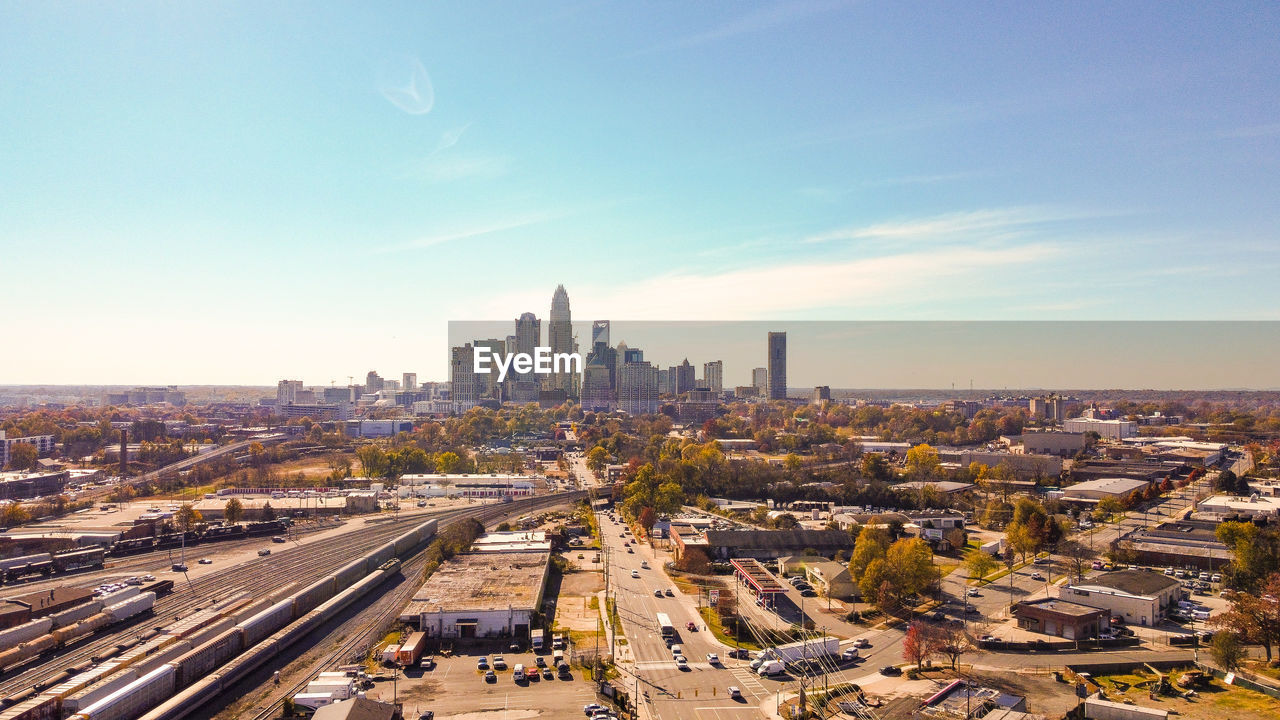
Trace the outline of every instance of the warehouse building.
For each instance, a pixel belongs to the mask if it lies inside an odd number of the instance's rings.
[[[483,499],[492,499],[506,496],[519,497],[533,496],[537,487],[545,487],[546,480],[545,476],[534,476],[503,474],[472,475],[468,474],[406,474],[399,478],[397,490],[401,498],[413,497],[427,498],[442,497],[459,497]]]
[[[1109,611],[1060,599],[1049,598],[1019,602],[1013,607],[1018,627],[1030,631],[1072,640],[1091,638],[1097,636],[1101,628],[1109,626]]]
[[[1145,480],[1126,478],[1104,478],[1077,483],[1063,489],[1063,500],[1071,502],[1094,504],[1105,498],[1113,498],[1122,500],[1137,490],[1145,490],[1149,483]]]
[[[1241,518],[1275,518],[1280,516],[1280,497],[1264,496],[1255,493],[1246,497],[1221,494],[1212,496],[1201,501],[1197,505],[1197,513],[1214,515],[1220,517],[1237,516]]]
[[[1059,599],[1086,606],[1108,610],[1113,617],[1121,617],[1126,623],[1147,626],[1159,624],[1164,618],[1166,613],[1182,596],[1181,584],[1177,579],[1158,573],[1134,570],[1128,570],[1101,574],[1078,583],[1056,588]]]
[[[551,553],[539,550],[467,553],[459,555],[439,567],[418,590],[400,615],[400,621],[414,625],[431,640],[505,638],[528,639],[534,613],[541,610]]]

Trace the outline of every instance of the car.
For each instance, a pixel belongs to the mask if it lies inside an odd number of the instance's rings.
[[[728,697],[736,700],[743,699],[740,689],[736,686],[729,686],[727,689]]]
[[[625,539],[626,535],[625,531],[621,533],[619,533],[619,537]]]
[[[666,590],[665,588],[664,595],[667,597],[674,597],[674,592],[671,588],[667,588]]]
[[[681,645],[677,644],[673,644],[669,647],[673,657],[678,656],[683,654],[683,649]]]
[[[859,657],[859,651],[855,648],[851,648],[844,650],[841,654],[841,661],[848,661],[857,660]]]
[[[638,570],[633,569],[630,574],[630,576],[634,579],[639,579],[640,576]]]
[[[542,668],[547,666],[546,660],[542,656],[537,656],[534,661],[536,666]]]
[[[1172,576],[1174,575],[1174,571],[1172,567],[1168,568],[1165,568],[1163,572],[1164,575],[1168,576]]]
[[[427,710],[419,714],[418,720],[434,720],[434,711]]]
[[[172,571],[177,572],[187,572],[188,568],[185,564],[181,563],[176,563],[171,566]]]
[[[806,589],[800,592],[802,597],[806,597],[807,598],[811,597],[815,597],[819,594],[817,592],[811,589]]]
[[[634,549],[628,546],[627,549],[627,553],[630,554],[634,554]]]
[[[1197,579],[1201,581],[1209,581],[1210,577],[1209,573],[1203,571],[1198,574]]]
[[[662,598],[663,594],[662,590],[656,588],[653,592],[654,596],[658,598]]]
[[[714,653],[707,653],[706,658],[707,662],[711,665],[718,665],[720,662],[718,655]]]
[[[492,668],[495,670],[505,670],[507,667],[504,657],[500,655],[494,655],[492,662]]]
[[[649,565],[646,561],[642,561],[640,567],[643,569],[649,569]]]
[[[1209,580],[1213,583],[1220,583],[1222,580],[1222,576],[1218,573],[1214,573]]]
[[[980,591],[976,588],[969,588],[966,594],[970,597],[977,597],[981,595]]]
[[[1038,565],[1045,565],[1051,562],[1050,558],[1046,557],[1038,557],[1033,560],[1033,564]]]
[[[856,648],[867,648],[871,647],[871,645],[867,638],[863,637],[860,637],[854,640],[853,645]]]
[[[987,634],[989,635],[984,635],[979,638],[980,642],[994,642],[999,641],[997,637]]]
[[[1039,581],[1040,580],[1044,580],[1044,575],[1039,572],[1033,572],[1029,575],[1031,579]]]
[[[578,553],[576,557],[578,558],[576,559],[584,559],[584,557],[585,557],[583,553]]]
[[[145,581],[148,582],[153,581],[156,579],[154,575],[150,574],[146,574],[141,578]]]
[[[682,671],[686,671],[690,669],[686,658],[682,655],[675,656],[675,661],[678,669]]]
[[[887,676],[900,676],[902,672],[901,668],[892,665],[880,667],[879,674]]]
[[[140,577],[135,576],[128,578],[125,582],[126,585],[135,586],[142,585],[143,581]]]
[[[946,619],[945,613],[941,611],[936,611],[930,615],[930,618],[935,621],[942,621]]]
[[[730,658],[737,659],[750,659],[751,656],[750,652],[744,649],[733,649],[727,653]]]
[[[1178,569],[1174,571],[1174,576],[1179,579],[1185,578],[1186,574],[1184,570]]]
[[[686,623],[686,629],[691,632],[697,632],[697,626],[694,622],[690,621]]]
[[[434,668],[435,664],[434,657],[432,656],[426,656],[421,659],[419,663],[419,667],[424,670],[430,670]]]
[[[258,551],[257,555],[262,556],[267,556],[271,555],[271,550],[268,548],[263,548]]]
[[[477,659],[477,670],[489,670],[489,663],[487,657],[482,656]]]
[[[606,710],[605,707],[595,703],[587,704],[583,708],[584,715],[589,716],[597,712]]]
[[[199,564],[203,564],[205,565],[212,564],[214,560],[207,558],[200,558],[198,561]]]
[[[541,673],[544,680],[553,680],[555,677],[555,673],[549,668],[543,668]]]
[[[496,682],[497,678],[496,673],[492,670],[488,670],[485,675],[484,678],[486,682]]]

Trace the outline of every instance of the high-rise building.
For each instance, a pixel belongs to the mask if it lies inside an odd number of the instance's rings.
[[[723,361],[718,360],[704,363],[703,374],[705,387],[717,394],[723,392]]]
[[[541,343],[541,322],[533,313],[525,312],[515,322],[515,353],[526,354],[532,357]],[[509,396],[511,401],[520,404],[537,402],[541,383],[534,372],[532,370],[523,373],[509,372],[508,377],[510,391]]]
[[[476,402],[483,398],[501,401],[504,396],[504,388],[498,383],[498,372],[491,372],[476,376],[476,382],[479,389]],[[495,338],[477,340],[473,342],[476,348],[483,347],[487,348],[489,356],[500,355],[505,355],[513,351],[514,345],[514,337],[503,340]],[[511,380],[512,376],[508,375],[507,380]]]
[[[282,380],[278,382],[277,390],[276,407],[281,408],[298,403],[298,392],[302,390],[303,385],[302,381],[294,380]]]
[[[602,362],[588,362],[584,370],[581,397],[581,406],[584,411],[602,412],[613,410],[615,405],[613,381],[612,381],[613,367]]]
[[[675,377],[673,384],[673,393],[679,395],[693,390],[696,384],[696,373],[695,369],[686,358],[681,365],[674,367]]]
[[[752,386],[758,391],[758,395],[763,396],[767,394],[768,378],[768,368],[760,367],[752,369]]]
[[[811,403],[815,405],[821,405],[832,400],[830,386],[816,386],[813,391]]]
[[[786,332],[768,332],[768,398],[774,400],[787,398],[787,357]]]
[[[382,390],[384,385],[383,380],[377,373],[378,372],[372,370],[367,373],[365,388],[365,393],[370,394],[376,393]]]
[[[597,320],[592,322],[592,333],[591,344],[593,348],[602,343],[607,346],[610,345],[610,320]]]
[[[418,387],[417,377],[416,373],[409,373],[407,372],[402,374],[402,389],[405,391],[416,391]]]
[[[460,347],[453,347],[451,351],[450,366],[450,379],[452,395],[452,406],[454,412],[463,412],[476,406],[479,402],[483,387],[482,376],[477,376],[474,370],[474,347],[468,343]]]
[[[646,361],[623,363],[618,379],[617,405],[618,409],[633,415],[653,414],[657,412],[659,400],[658,379],[658,370]]]
[[[548,330],[548,344],[553,355],[576,353],[578,349],[573,337],[570,304],[567,293],[563,285],[558,285],[553,295]],[[570,397],[578,397],[578,376],[575,371],[555,372],[547,378],[550,388],[563,390]]]

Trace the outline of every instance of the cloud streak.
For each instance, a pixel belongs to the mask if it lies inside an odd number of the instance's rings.
[[[402,67],[392,71],[386,71],[378,89],[384,97],[397,108],[411,115],[423,115],[430,112],[434,104],[434,90],[429,76],[420,61],[415,58],[408,61],[408,68]]]
[[[1006,239],[1021,233],[1032,226],[1083,218],[1083,215],[1052,211],[1035,207],[1016,207],[1012,208],[978,210],[945,214],[924,218],[885,222],[868,225],[848,227],[815,234],[804,238],[803,242],[811,244],[865,240],[915,241],[941,241],[971,239],[976,235],[984,235],[988,239]]]
[[[544,212],[520,216],[506,220],[486,223],[465,228],[456,229],[423,236],[407,242],[380,248],[374,251],[382,254],[399,251],[431,248],[459,240],[473,239],[495,235],[560,219],[567,216],[565,213]]]

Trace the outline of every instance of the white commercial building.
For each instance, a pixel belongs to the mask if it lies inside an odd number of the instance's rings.
[[[1148,626],[1160,623],[1170,608],[1175,607],[1182,594],[1180,582],[1175,578],[1148,571],[1127,570],[1100,574],[1077,583],[1055,588],[1058,598],[1081,605],[1108,610],[1113,617],[1121,617],[1126,623]]]
[[[1092,431],[1098,433],[1101,438],[1113,440],[1120,440],[1137,435],[1138,423],[1125,420],[1106,420],[1081,417],[1069,419],[1063,423],[1064,432],[1081,433]]]
[[[1112,498],[1123,499],[1136,490],[1143,490],[1151,483],[1140,479],[1118,478],[1102,478],[1083,482],[1072,485],[1063,489],[1063,499],[1070,501],[1096,502],[1104,498]]]
[[[1248,517],[1275,517],[1280,516],[1280,497],[1261,495],[1256,492],[1249,496],[1215,495],[1198,502],[1197,512],[1204,513],[1212,513],[1224,516],[1231,515],[1238,515]]]
[[[0,430],[0,470],[9,464],[12,446],[19,443],[28,444],[34,446],[39,457],[49,456],[55,449],[54,435],[40,435],[24,437],[10,438],[6,437],[5,431]]]
[[[545,486],[545,477],[503,474],[474,475],[468,474],[407,474],[399,478],[398,493],[400,497],[458,497],[477,498],[524,497],[533,495],[539,486]]]

